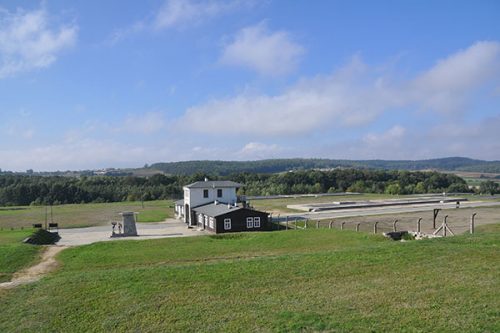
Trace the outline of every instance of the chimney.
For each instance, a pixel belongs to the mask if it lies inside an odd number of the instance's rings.
[[[231,204],[228,203],[228,209],[231,209]]]
[[[206,178],[205,176],[204,181],[207,182],[208,180],[207,176]]]
[[[214,205],[218,205],[218,201],[216,199],[214,202]]]

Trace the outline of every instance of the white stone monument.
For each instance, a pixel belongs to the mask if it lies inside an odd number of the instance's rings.
[[[133,212],[122,212],[121,215],[122,215],[123,223],[123,236],[137,236],[136,222],[135,217],[135,213]]]

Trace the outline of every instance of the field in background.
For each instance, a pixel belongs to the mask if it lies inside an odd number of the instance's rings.
[[[496,173],[487,173],[475,172],[453,171],[447,171],[444,173],[452,173],[464,179],[469,186],[479,187],[481,183],[490,180],[496,182],[500,184],[500,174]]]
[[[500,283],[500,228],[489,227],[488,233],[422,241],[394,242],[377,235],[347,231],[316,229],[281,232],[254,233],[143,241],[106,242],[65,250],[58,256],[63,264],[59,270],[35,284],[0,292],[0,331],[10,332],[79,331],[112,332],[135,331],[154,332],[163,331],[232,332],[245,331],[308,332],[319,331],[352,332],[380,331],[491,332],[500,331],[498,287]]]
[[[173,217],[173,201],[169,200],[160,200],[160,201],[134,202],[101,203],[87,204],[73,204],[52,206],[53,223],[58,223],[60,228],[80,227],[102,225],[107,224],[111,221],[119,221],[121,218],[119,213],[125,211],[133,211],[139,213],[138,218],[138,222],[159,222],[171,217]],[[23,206],[21,207],[0,207],[0,228],[7,229],[11,228],[30,227],[35,223],[45,223],[45,214],[46,210],[45,206]],[[48,213],[48,219],[50,222],[50,207]]]
[[[418,197],[418,195],[400,195],[378,194],[362,194],[360,195],[332,196],[312,197],[302,197],[292,198],[274,199],[252,200],[251,199],[250,204],[257,209],[273,213],[272,215],[301,212],[298,210],[287,208],[287,205],[313,203],[326,203],[344,201],[362,201],[373,200],[396,199],[405,199]],[[483,197],[471,194],[458,195],[470,201],[500,201],[500,198],[492,199],[489,197]],[[436,195],[434,194],[426,194],[429,195]]]
[[[271,199],[251,200],[249,201],[251,206],[258,210],[266,211],[273,214],[298,212],[298,210],[287,208],[287,205],[311,203],[325,203],[341,201],[361,201],[370,200],[391,199],[395,199],[409,197],[413,197],[415,196],[400,196],[385,194],[362,194],[358,195],[327,196],[313,197],[315,196],[305,197],[298,196],[295,198],[291,197],[287,198]]]

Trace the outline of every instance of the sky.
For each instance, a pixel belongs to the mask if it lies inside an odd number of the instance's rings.
[[[500,161],[500,1],[464,1],[250,0],[182,0],[104,1],[84,0],[0,1],[0,169],[22,171],[28,169],[40,171],[138,167],[157,162],[192,160],[251,160],[271,158],[398,159],[422,159],[457,156]]]

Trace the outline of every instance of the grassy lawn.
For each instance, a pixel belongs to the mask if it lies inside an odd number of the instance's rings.
[[[0,282],[10,281],[13,273],[30,264],[37,259],[41,247],[31,245],[22,243],[22,240],[27,237],[32,233],[31,228],[30,230],[0,231]]]
[[[52,211],[54,222],[59,224],[59,227],[67,228],[70,227],[79,227],[101,225],[109,223],[109,221],[120,219],[119,213],[125,211],[130,211],[139,212],[138,218],[139,222],[157,222],[162,221],[173,216],[173,201],[169,200],[162,200],[160,201],[154,201],[144,202],[144,209],[141,202],[94,203],[90,204],[73,204],[53,206]],[[11,228],[30,227],[34,223],[45,223],[45,206],[25,206],[21,207],[0,207],[0,228]],[[48,219],[50,222],[50,207],[48,213]]]
[[[488,226],[489,230],[474,235],[403,243],[385,240],[381,236],[345,231],[319,229],[315,230],[236,234],[223,237],[211,236],[143,241],[106,242],[66,250],[58,256],[63,265],[59,270],[35,284],[3,292],[0,296],[0,332],[22,332],[26,331],[117,332],[129,331],[152,332],[166,331],[173,332],[315,332],[319,331],[340,332],[496,332],[500,331],[499,313],[500,309],[500,228]]]

